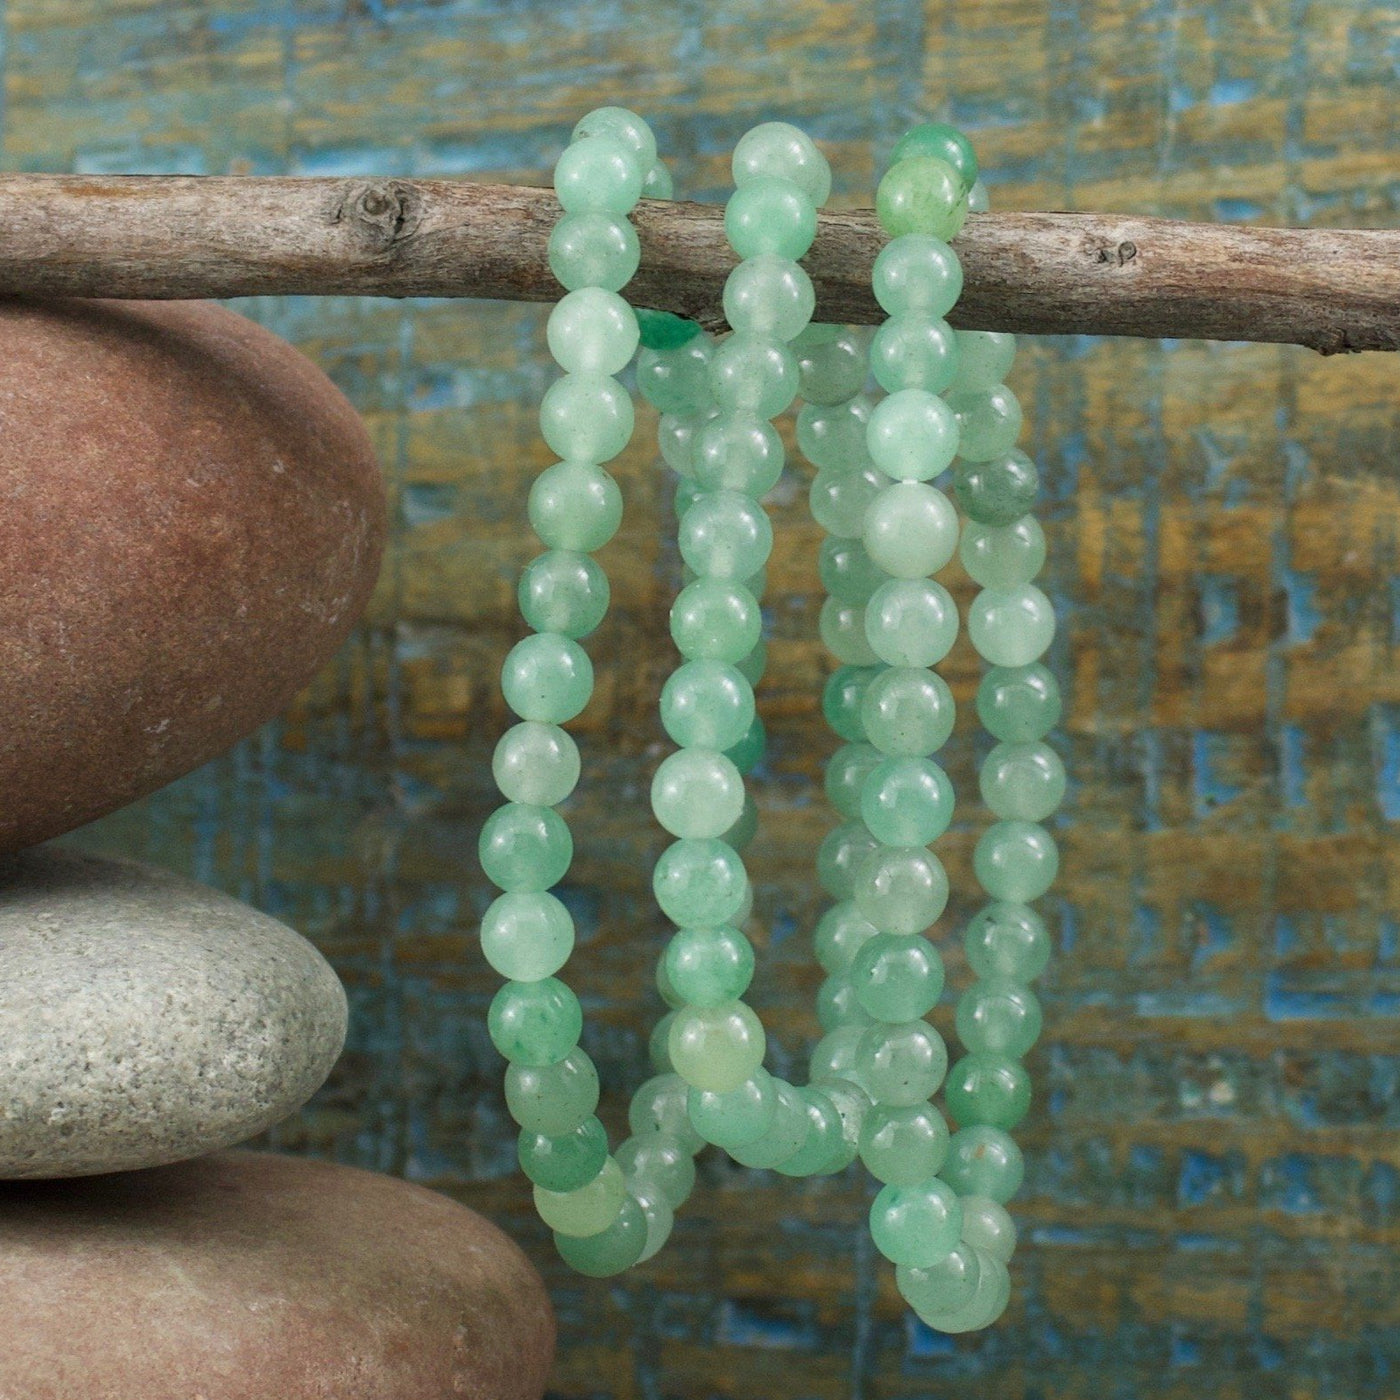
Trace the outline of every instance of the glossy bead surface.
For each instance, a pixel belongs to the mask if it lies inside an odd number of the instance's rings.
[[[986,672],[979,686],[976,701],[978,716],[985,728],[996,738],[1005,742],[1025,743],[1041,739],[1060,722],[1062,707],[1060,691],[1053,674],[1043,665],[1034,664],[1016,668],[996,667]]]
[[[915,388],[939,394],[952,383],[958,366],[958,343],[952,329],[944,319],[919,312],[908,312],[889,318],[877,331],[870,349],[870,367],[875,380],[889,393]]]
[[[948,895],[947,875],[939,859],[923,846],[893,847],[883,845],[864,858],[854,873],[853,897],[861,914],[882,932],[907,935],[921,932],[937,920],[946,906]]]
[[[936,948],[923,936],[882,933],[864,944],[856,953],[849,970],[849,977],[860,1005],[876,1020],[893,1023],[917,1020],[929,1012],[938,1001],[944,982],[943,964]]]
[[[1058,850],[1051,834],[1039,824],[1020,821],[998,821],[985,831],[974,849],[974,870],[980,884],[993,899],[1028,904],[1044,894],[1057,876],[1059,861]]]
[[[595,286],[572,290],[553,307],[546,324],[546,337],[549,351],[561,368],[570,373],[593,373],[609,376],[619,373],[629,362],[638,345],[639,333],[636,317],[628,303],[615,292]]]
[[[869,421],[874,405],[864,394],[857,395],[834,405],[805,403],[797,415],[796,433],[799,450],[818,468],[834,471],[858,470],[870,465],[867,437]]]
[[[744,902],[747,889],[747,880],[742,861],[730,846],[717,839],[683,839],[672,843],[657,861],[653,876],[653,890],[663,913],[679,927],[707,927],[730,923]]]
[[[810,326],[792,340],[792,345],[798,360],[800,376],[800,393],[807,405],[837,405],[845,402],[863,391],[867,377],[866,352],[867,332],[862,328],[843,328],[819,324]]]
[[[689,1086],[674,1072],[658,1074],[644,1082],[632,1097],[628,1111],[629,1131],[638,1135],[653,1131],[665,1132],[677,1140],[692,1155],[703,1148],[704,1141],[691,1125],[688,1109]]]
[[[571,144],[561,155],[555,167],[554,188],[560,204],[568,214],[594,210],[623,215],[630,212],[641,195],[643,179],[652,162],[641,164],[635,150],[615,136],[602,134],[585,137]]]
[[[800,259],[809,251],[817,229],[817,206],[797,183],[780,177],[763,177],[738,187],[726,203],[724,218],[726,236],[732,248],[743,260],[770,253],[794,260]]]
[[[1043,920],[1035,910],[1024,904],[997,902],[985,906],[970,922],[965,934],[964,944],[970,968],[979,979],[1026,983],[1039,976],[1047,964],[1050,953],[1050,939]]]
[[[854,1153],[847,1150],[839,1116],[827,1095],[818,1088],[808,1086],[798,1090],[806,1110],[808,1121],[803,1142],[794,1154],[775,1164],[775,1169],[781,1174],[797,1178],[823,1174],[840,1169],[853,1159]]]
[[[636,313],[638,319],[641,344],[649,349],[673,349],[697,335],[702,334],[702,328],[693,320],[655,309],[637,308]],[[671,198],[671,193],[653,194],[644,189],[644,197]]]
[[[530,524],[544,544],[553,549],[592,551],[600,548],[614,537],[622,517],[622,498],[616,482],[602,467],[593,463],[566,461],[555,464],[537,477],[531,488],[527,507]]]
[[[722,294],[722,304],[726,319],[735,332],[748,332],[789,341],[809,323],[815,304],[815,295],[809,275],[796,261],[773,254],[763,254],[740,263],[727,277]]]
[[[631,1137],[621,1144],[615,1156],[629,1188],[650,1186],[659,1189],[673,1208],[677,1208],[688,1199],[694,1188],[696,1172],[692,1156],[675,1136],[660,1132],[648,1132]]]
[[[772,1128],[779,1104],[778,1085],[768,1073],[761,1068],[737,1087],[722,1093],[693,1088],[688,1091],[689,1117],[698,1134],[705,1140],[728,1150],[755,1142]]]
[[[584,1186],[565,1192],[555,1192],[536,1185],[533,1194],[537,1211],[544,1223],[561,1235],[580,1238],[600,1233],[616,1220],[626,1198],[625,1186],[621,1171],[614,1160],[608,1157],[599,1173]]]
[[[657,143],[651,129],[645,120],[629,109],[618,106],[605,106],[590,111],[574,125],[571,135],[571,143],[592,136],[606,136],[617,140],[633,152],[640,168],[648,172],[657,162]]]
[[[607,375],[591,373],[565,374],[550,386],[541,402],[540,415],[541,433],[547,445],[561,458],[599,463],[606,462],[620,453],[630,439],[634,425],[634,411],[631,397],[619,382]]]
[[[738,1164],[755,1168],[771,1168],[791,1157],[805,1142],[809,1125],[807,1104],[799,1091],[785,1081],[776,1080],[777,1103],[772,1121],[765,1133],[751,1142],[727,1149]]]
[[[854,1083],[866,1093],[855,1066],[857,1051],[867,1025],[848,1024],[840,1026],[826,1033],[813,1048],[809,1058],[810,1080],[815,1083],[838,1080]]]
[[[964,992],[957,1005],[956,1022],[959,1038],[969,1051],[1019,1058],[1028,1052],[1040,1034],[1044,1017],[1038,1000],[1028,987],[1008,981],[978,982]]]
[[[743,659],[760,640],[762,621],[757,599],[741,584],[727,579],[697,578],[680,592],[670,611],[670,631],[679,651],[688,659],[712,660],[733,664]]]
[[[936,318],[945,317],[961,295],[963,284],[962,266],[947,243],[940,238],[918,233],[909,233],[891,240],[879,251],[872,269],[872,289],[877,301],[889,316],[919,313]]]
[[[997,817],[1035,822],[1045,820],[1059,807],[1065,794],[1066,777],[1062,761],[1052,748],[1043,743],[1013,744],[996,745],[980,768],[979,785],[984,802]]]
[[[869,685],[862,702],[861,717],[866,739],[885,755],[896,757],[918,757],[933,753],[945,743],[953,729],[955,706],[951,692],[942,678],[926,670],[914,668],[890,668],[876,676]]]
[[[592,1182],[602,1170],[608,1158],[607,1132],[596,1117],[590,1116],[579,1127],[558,1136],[549,1136],[522,1130],[518,1140],[518,1160],[526,1176],[535,1184],[553,1192],[571,1192]]]
[[[844,900],[834,905],[821,916],[814,932],[814,952],[820,966],[829,974],[848,971],[859,948],[879,932],[860,913],[852,900]]]
[[[728,925],[681,930],[672,938],[664,955],[663,963],[669,983],[684,1003],[703,1007],[717,1006],[737,1000],[749,986],[754,972],[754,954],[752,946],[742,932]]]
[[[756,715],[752,687],[736,667],[720,661],[697,660],[686,662],[674,671],[663,687],[660,703],[661,720],[668,735],[681,747],[724,751],[743,740]]]
[[[966,1056],[951,1067],[944,1088],[948,1113],[960,1127],[986,1125],[1009,1131],[1022,1121],[1030,1105],[1031,1087],[1028,1073],[1017,1060],[1004,1056],[977,1053]]]
[[[962,1238],[966,1244],[1006,1264],[1013,1256],[1017,1238],[1017,1230],[1013,1220],[1004,1207],[990,1198],[970,1195],[962,1197],[963,1215]]]
[[[709,369],[714,347],[711,338],[705,335],[693,335],[680,345],[662,350],[643,349],[637,358],[637,386],[642,396],[663,414],[691,416],[701,414],[710,406]]]
[[[878,660],[866,637],[863,605],[858,606],[828,597],[823,603],[819,618],[819,632],[826,649],[842,664],[866,666],[875,664]]]
[[[684,1008],[676,1014],[669,1036],[670,1055],[675,1071],[693,1087],[723,1094],[737,1088],[752,1076],[761,1065],[765,1048],[764,1031],[754,1012],[741,1001],[733,1001],[716,1006]]]
[[[956,604],[946,588],[931,579],[905,579],[899,578],[882,585],[868,603],[865,616],[867,639],[879,659],[891,666],[920,668],[932,666],[946,657],[957,637],[958,615]]]
[[[744,786],[742,777],[730,759],[718,751],[688,747],[668,756],[658,768],[651,785],[651,804],[654,815],[663,828],[677,837],[690,838],[721,837],[739,819],[744,807]]]
[[[943,1080],[947,1066],[947,1052],[941,1037],[935,1028],[921,1020],[895,1025],[878,1023],[866,1029],[857,1047],[854,1065],[859,1081],[877,1103],[899,1107],[916,1105],[929,1099]]]
[[[956,417],[959,430],[958,453],[966,462],[984,462],[1002,458],[1014,448],[1022,426],[1022,409],[1014,393],[1003,383],[983,390],[949,391],[946,402]]]
[[[971,190],[978,177],[978,162],[968,138],[958,129],[945,123],[931,122],[917,125],[904,134],[896,144],[890,156],[891,166],[911,156],[930,156],[939,158],[954,169],[965,188]]]
[[[816,1005],[817,1020],[823,1032],[828,1033],[845,1026],[868,1026],[874,1019],[860,1004],[848,971],[831,975],[823,981],[818,990]]]
[[[1010,1297],[1010,1279],[1005,1265],[990,1256],[980,1255],[979,1260],[981,1266],[976,1288],[971,1299],[962,1307],[945,1311],[922,1314],[922,1319],[934,1330],[952,1334],[959,1334],[984,1329],[997,1320],[1005,1310]]]
[[[861,720],[861,709],[864,697],[871,683],[881,673],[877,667],[858,667],[849,666],[839,668],[828,677],[822,691],[822,710],[829,727],[840,737],[852,742],[861,742],[865,738]]]
[[[859,815],[873,836],[887,846],[927,846],[946,830],[954,811],[954,793],[946,774],[935,762],[923,757],[881,758],[867,770],[859,799]]]
[[[582,1027],[582,1012],[577,997],[563,982],[551,977],[532,982],[507,982],[496,993],[488,1011],[488,1033],[497,1050],[511,1063],[541,1067],[556,1064],[576,1047]]]
[[[1024,1175],[1024,1161],[1019,1148],[1005,1132],[991,1127],[975,1126],[962,1129],[951,1137],[947,1158],[942,1169],[942,1178],[960,1195],[984,1196],[1004,1205],[1018,1190]]]
[[[1003,382],[1013,365],[1016,349],[1015,335],[1007,333],[965,330],[958,330],[956,334],[958,353],[958,368],[952,387],[956,392],[987,390]]]
[[[824,784],[826,796],[836,810],[847,819],[861,817],[861,794],[867,775],[882,761],[880,754],[870,745],[863,743],[850,743],[842,746],[827,762]]]
[[[863,607],[888,576],[882,567],[876,564],[861,541],[828,537],[821,542],[818,559],[819,575],[823,586],[830,595],[844,604]]]
[[[785,454],[781,439],[771,423],[753,413],[724,413],[709,421],[697,431],[691,457],[692,472],[697,485],[708,491],[733,490],[755,498],[763,497],[780,479],[785,463]]]
[[[939,571],[952,557],[958,542],[958,515],[944,492],[925,482],[902,482],[887,487],[869,504],[862,527],[862,541],[871,562],[888,575],[900,578],[921,578]]]
[[[596,1069],[586,1052],[577,1046],[557,1063],[542,1068],[509,1064],[505,1076],[505,1099],[512,1118],[524,1129],[548,1135],[559,1135],[576,1128],[596,1111],[599,1098],[599,1082]]]
[[[656,1255],[669,1239],[674,1225],[674,1210],[658,1189],[649,1186],[629,1185],[629,1193],[642,1211],[646,1221],[646,1242],[636,1262],[643,1263]]]
[[[761,506],[744,494],[730,490],[709,492],[700,498],[687,510],[680,523],[679,545],[682,558],[699,575],[743,581],[763,568],[771,552],[773,540],[772,527]]]
[[[1046,540],[1042,529],[1033,516],[1027,515],[1005,526],[989,526],[970,521],[963,531],[959,551],[961,560],[970,577],[984,588],[1006,590],[1030,583],[1042,569],[1046,556]]]
[[[863,1163],[875,1178],[883,1183],[898,1186],[914,1186],[935,1176],[945,1159],[950,1135],[946,1122],[936,1108],[926,1102],[900,1107],[877,1103],[866,1114],[861,1130],[860,1153]]]
[[[570,291],[593,286],[616,293],[632,279],[640,263],[640,246],[635,230],[625,217],[600,211],[566,214],[551,230],[547,254],[551,270],[560,284]]]
[[[988,461],[960,462],[954,474],[954,490],[960,505],[971,520],[987,525],[1007,525],[1022,517],[1032,508],[1039,490],[1039,474],[1032,460],[1024,452],[1015,449]]]
[[[555,632],[574,639],[581,639],[594,631],[606,614],[610,598],[608,579],[600,566],[586,553],[562,550],[550,550],[531,561],[523,571],[518,586],[518,603],[526,623],[538,632]]]
[[[844,900],[851,897],[854,889],[856,872],[862,861],[877,848],[877,844],[861,822],[856,821],[842,824],[829,833],[819,848],[817,858],[817,875],[822,888],[835,899]]]
[[[876,193],[876,213],[882,227],[892,237],[913,233],[929,235],[945,240],[956,237],[967,215],[967,191],[953,166],[932,155],[913,155],[894,163],[882,177]]]
[[[968,615],[968,633],[978,653],[994,665],[1005,667],[1025,666],[1039,659],[1051,644],[1055,631],[1055,617],[1049,599],[1035,585],[1027,584],[1011,590],[983,589],[972,602]]]
[[[552,807],[567,798],[576,785],[581,770],[577,745],[569,734],[555,725],[527,721],[512,726],[498,742],[493,755],[493,776],[503,796],[513,802]]]
[[[611,1221],[601,1230],[583,1236],[556,1229],[555,1244],[560,1256],[574,1271],[587,1277],[606,1278],[622,1273],[639,1262],[648,1242],[647,1220],[641,1206],[625,1193]],[[542,1209],[541,1217],[549,1221]]]
[[[572,719],[582,711],[593,692],[593,670],[588,656],[576,642],[559,634],[539,633],[522,639],[507,655],[502,672],[502,688],[506,702],[515,713],[525,720],[556,724]]]
[[[866,442],[872,461],[882,471],[896,480],[923,481],[939,475],[950,463],[959,449],[959,424],[949,405],[939,396],[924,389],[899,389],[879,402],[873,410],[867,425]]]
[[[709,365],[709,387],[716,405],[727,412],[752,414],[769,420],[785,411],[795,398],[798,386],[797,360],[784,342],[774,336],[735,331],[716,348]]]
[[[944,1258],[925,1270],[903,1265],[896,1267],[896,1283],[901,1296],[922,1319],[936,1313],[946,1313],[966,1307],[975,1296],[981,1272],[979,1253],[967,1243],[961,1243]]]
[[[540,892],[501,894],[488,908],[482,919],[481,940],[483,955],[492,968],[506,978],[526,982],[536,981],[550,976],[565,964],[572,950],[575,936],[573,921],[562,903],[551,894]]]
[[[888,483],[888,479],[871,467],[853,469],[830,469],[820,471],[809,488],[809,505],[811,514],[816,523],[831,536],[854,539],[862,536],[867,507]]]
[[[760,717],[755,714],[740,739],[724,751],[742,774],[749,774],[764,757],[766,746],[766,735]]]
[[[788,123],[774,121],[760,124],[748,130],[736,145],[731,161],[732,178],[738,188],[772,177],[782,178],[799,186],[814,205],[820,207],[829,196],[831,188],[831,171],[826,159],[808,136],[798,128]]]
[[[961,1207],[953,1190],[935,1177],[913,1186],[884,1185],[870,1208],[870,1228],[873,1241],[882,1254],[893,1262],[919,1268],[928,1268],[946,1257],[960,1243]]]

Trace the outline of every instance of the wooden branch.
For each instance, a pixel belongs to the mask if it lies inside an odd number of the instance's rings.
[[[560,210],[550,191],[528,187],[390,178],[289,178],[0,175],[0,295],[60,295],[161,299],[281,294],[472,297],[551,301],[561,293],[546,263],[546,237]],[[956,243],[965,271],[965,292],[951,320],[963,327],[1034,333],[1218,339],[1302,344],[1324,352],[1400,348],[1400,231],[1285,229],[1193,224],[1151,218],[1069,213],[974,214]],[[719,207],[645,200],[633,216],[643,248],[642,267],[628,289],[629,300],[722,326],[722,280],[735,261],[724,241]],[[875,323],[881,315],[869,291],[870,263],[884,240],[870,211],[824,213],[807,265],[817,289],[817,318],[841,323]]]

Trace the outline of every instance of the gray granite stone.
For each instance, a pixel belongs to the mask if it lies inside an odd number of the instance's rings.
[[[293,1112],[323,1083],[343,1045],[347,1013],[344,991],[330,966],[311,944],[283,924],[223,894],[154,868],[45,847],[0,859],[0,1178],[78,1176],[175,1162],[246,1140]]]

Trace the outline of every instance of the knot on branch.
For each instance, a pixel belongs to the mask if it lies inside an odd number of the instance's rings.
[[[333,213],[332,222],[347,223],[362,236],[368,250],[379,253],[389,253],[416,229],[420,218],[419,201],[412,186],[404,182],[388,178],[355,182],[347,187]]]

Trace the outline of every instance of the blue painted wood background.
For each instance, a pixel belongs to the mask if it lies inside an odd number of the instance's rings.
[[[1400,1394],[1400,473],[1400,367],[1390,355],[1324,359],[1290,348],[1046,338],[1027,342],[1013,378],[1047,485],[1051,587],[1065,619],[1052,657],[1071,704],[1059,739],[1075,779],[1060,831],[1066,859],[1035,1079],[1014,1306],[993,1333],[954,1342],[910,1324],[862,1228],[868,1189],[855,1173],[804,1187],[711,1160],[664,1256],[615,1285],[583,1283],[560,1269],[530,1211],[482,1017],[495,982],[475,948],[474,923],[491,896],[474,863],[475,833],[493,801],[487,758],[506,719],[494,690],[500,658],[517,634],[512,580],[534,547],[521,525],[528,476],[546,463],[533,406],[549,376],[539,307],[310,298],[242,305],[320,362],[364,413],[383,460],[396,525],[379,592],[361,632],[286,717],[189,779],[88,831],[82,841],[193,873],[291,921],[331,955],[352,996],[351,1044],[326,1090],[270,1143],[430,1182],[487,1211],[520,1239],[549,1278],[562,1320],[558,1397],[1193,1397],[1380,1397]],[[838,203],[869,204],[875,166],[913,119],[946,116],[972,131],[1000,209],[1092,209],[1263,223],[1393,226],[1400,197],[1400,10],[1392,0],[489,0],[0,0],[0,164],[30,171],[447,174],[541,183],[576,116],[599,102],[626,101],[652,119],[684,193],[720,201],[732,142],[756,119],[798,120],[832,156]],[[679,575],[647,413],[621,465],[629,516],[609,552],[616,613],[595,640],[599,693],[578,727],[587,766],[573,816],[579,852],[568,893],[583,935],[576,971],[614,1130],[659,1006],[649,978],[657,927],[641,867],[662,843],[645,810],[668,597]],[[791,1064],[814,1036],[811,851],[828,823],[819,792],[816,540],[795,470],[778,490],[764,703],[774,741],[759,791],[766,824],[751,853],[761,919],[757,996]],[[979,811],[968,804],[943,847],[963,892]],[[962,723],[952,776],[974,793],[971,728]],[[960,648],[949,663],[960,700],[970,699],[976,663]],[[945,938],[953,987],[967,971]]]

